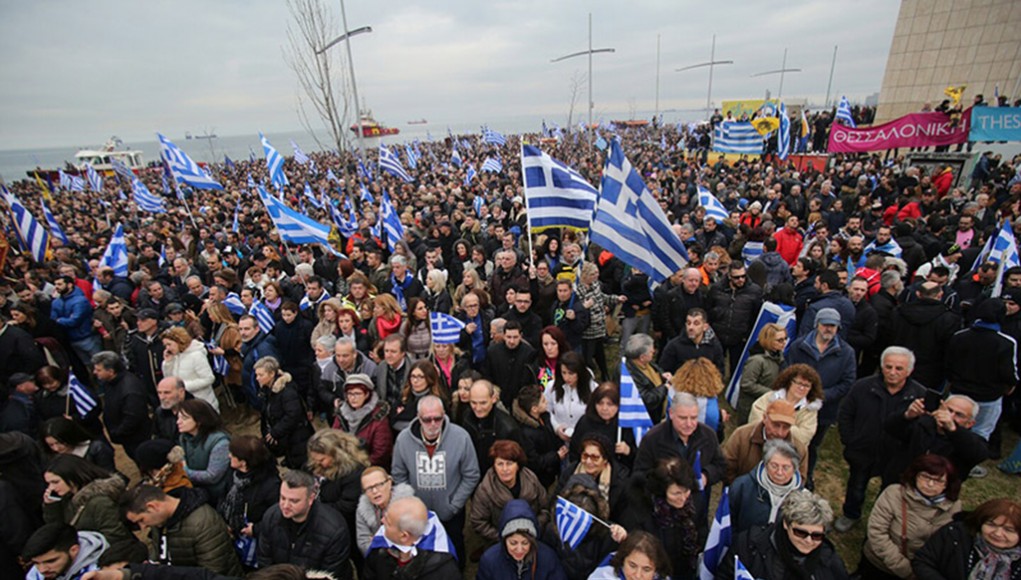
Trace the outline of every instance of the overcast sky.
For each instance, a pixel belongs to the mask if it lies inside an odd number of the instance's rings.
[[[824,0],[794,0],[782,3],[735,0],[718,4],[677,1],[477,0],[385,1],[347,0],[348,27],[372,26],[374,32],[351,39],[360,96],[381,122],[403,126],[407,120],[426,118],[432,123],[489,123],[499,130],[499,119],[538,114],[563,124],[568,113],[571,75],[587,75],[587,61],[582,57],[551,65],[551,59],[587,48],[587,14],[593,13],[593,47],[614,47],[617,52],[594,57],[595,111],[617,119],[633,110],[648,118],[655,107],[657,34],[661,37],[660,110],[704,107],[708,69],[679,73],[674,69],[709,60],[712,33],[717,33],[716,59],[736,61],[715,71],[712,100],[763,97],[767,89],[777,92],[779,76],[750,78],[756,73],[780,68],[785,47],[789,49],[787,66],[803,70],[785,77],[783,95],[792,99],[824,100],[834,44],[839,46],[833,92],[857,100],[879,91],[900,3],[888,0],[862,0],[851,5]],[[283,56],[290,16],[285,1],[193,0],[154,2],[48,0],[41,2],[4,2],[0,18],[0,150],[99,143],[114,133],[127,141],[152,140],[157,129],[173,137],[214,128],[219,135],[298,130],[297,83]],[[577,103],[576,115],[584,112],[584,92]]]

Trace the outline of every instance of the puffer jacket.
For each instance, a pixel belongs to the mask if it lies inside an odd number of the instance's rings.
[[[119,499],[126,489],[127,481],[119,474],[114,474],[108,477],[94,480],[84,486],[77,492],[63,497],[59,502],[43,504],[43,515],[46,523],[67,523],[82,531],[94,531],[102,534],[111,545],[116,545],[134,542],[135,538],[122,519],[118,506]]]
[[[277,376],[271,387],[260,389],[260,397],[264,402],[262,415],[262,436],[271,435],[275,442],[268,447],[278,457],[285,456],[285,465],[297,469],[304,465],[306,454],[305,444],[313,432],[308,421],[300,395],[294,385],[290,374],[281,371]]]
[[[751,330],[763,300],[762,288],[748,280],[743,287],[735,289],[730,287],[729,280],[724,279],[710,287],[707,302],[710,323],[716,332],[721,344],[726,347],[744,343]]]
[[[482,555],[476,580],[567,580],[567,576],[555,550],[532,537],[531,562],[520,570],[518,562],[507,552],[503,541],[492,546]],[[527,502],[523,499],[515,499],[508,502],[499,517],[499,536],[511,521],[525,519],[531,521],[541,538],[542,525],[537,519]]]
[[[526,467],[520,466],[518,474],[518,485],[520,489],[516,496],[499,479],[494,468],[490,468],[483,477],[473,496],[469,521],[473,530],[489,544],[498,543],[500,539],[500,526],[502,513],[509,502],[515,499],[524,500],[538,521],[537,532],[540,536],[548,520],[546,489],[542,485],[537,476]]]
[[[394,436],[389,422],[390,406],[385,402],[379,402],[377,393],[373,392],[369,400],[364,404],[373,410],[356,424],[348,420],[350,409],[346,401],[337,414],[333,424],[333,428],[342,430],[358,437],[369,456],[372,465],[389,468],[391,461],[394,440]]]
[[[352,576],[349,530],[342,516],[334,509],[316,500],[312,505],[306,520],[297,526],[294,537],[288,532],[294,527],[285,521],[278,504],[271,507],[264,516],[258,542],[258,563],[261,568],[274,564],[286,563],[299,565],[307,569],[323,570],[331,573],[339,580],[350,580]]]
[[[169,359],[165,359],[162,364],[163,377],[177,377],[184,381],[186,390],[196,398],[206,401],[219,412],[219,404],[213,389],[215,376],[208,360],[207,351],[203,343],[194,339],[184,351]]]
[[[757,527],[737,535],[732,546],[723,557],[715,575],[716,580],[730,580],[734,578],[735,554],[754,578],[761,580],[785,580],[789,579],[808,580],[842,580],[850,577],[840,557],[831,543],[827,539],[799,565],[785,562],[777,546],[781,542],[789,542],[781,525]]]
[[[224,575],[240,576],[242,571],[225,522],[205,501],[206,494],[200,491],[183,488],[176,494],[181,502],[168,521],[161,526],[150,528],[149,534],[151,542],[149,560],[161,564],[179,566],[199,566]]]
[[[945,500],[935,505],[923,500],[916,490],[906,489],[900,484],[894,484],[883,490],[873,507],[868,520],[867,538],[863,550],[864,555],[871,563],[884,572],[906,579],[911,573],[911,561],[914,555],[937,530],[952,521],[954,515],[962,510],[961,500],[953,501]],[[901,550],[906,547],[906,553]]]
[[[93,335],[92,318],[93,309],[83,292],[74,286],[68,295],[59,297],[53,300],[50,307],[50,317],[66,331],[69,340],[73,342],[86,339]]]

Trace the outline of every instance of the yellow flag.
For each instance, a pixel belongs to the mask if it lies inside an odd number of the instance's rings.
[[[959,105],[964,91],[966,87],[964,84],[959,86],[949,86],[944,90],[944,94],[951,99],[953,106]]]
[[[48,202],[52,202],[51,193],[48,187],[44,181],[43,181],[38,172],[34,174],[38,187],[39,187],[44,198]]]
[[[780,125],[780,120],[776,117],[761,117],[751,121],[756,130],[762,135],[764,136],[778,129]]]

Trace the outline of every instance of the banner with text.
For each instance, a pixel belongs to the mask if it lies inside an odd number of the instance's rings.
[[[853,153],[878,151],[896,148],[923,147],[954,145],[967,142],[972,112],[970,108],[962,113],[957,123],[952,122],[949,116],[941,112],[913,113],[881,125],[853,129],[837,123],[831,124],[828,146],[829,153]]]
[[[974,107],[972,112],[970,136],[970,141],[1021,141],[1021,108],[999,107]]]

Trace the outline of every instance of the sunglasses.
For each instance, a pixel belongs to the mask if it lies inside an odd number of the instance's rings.
[[[419,421],[424,424],[433,424],[442,422],[444,417],[442,416],[438,416],[434,417],[419,417]]]
[[[797,538],[804,539],[811,538],[812,541],[820,542],[824,540],[827,535],[823,532],[811,532],[797,527],[791,526],[790,529]]]

